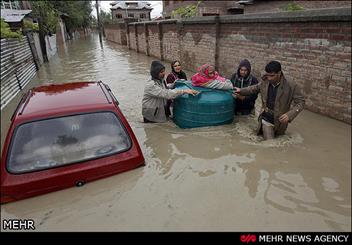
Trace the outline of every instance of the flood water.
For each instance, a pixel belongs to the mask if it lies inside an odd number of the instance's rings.
[[[264,142],[255,135],[256,117],[236,117],[234,123],[223,126],[181,130],[171,122],[163,124],[143,124],[141,113],[141,102],[145,83],[148,79],[150,63],[154,58],[129,50],[125,47],[105,40],[101,49],[97,35],[87,37],[72,41],[46,64],[42,67],[29,87],[50,83],[62,83],[76,81],[94,81],[101,80],[110,86],[120,103],[120,107],[130,124],[141,146],[146,162],[144,167],[86,184],[82,187],[75,187],[7,204],[1,206],[1,220],[10,218],[33,219],[37,231],[351,231],[351,125],[340,122],[305,110],[290,124],[286,135],[274,140]],[[20,98],[18,97],[2,111],[2,143],[9,123],[9,118]],[[168,73],[171,66],[165,62]],[[191,78],[192,72],[186,72]]]

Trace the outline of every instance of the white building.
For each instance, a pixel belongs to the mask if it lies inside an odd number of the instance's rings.
[[[137,21],[147,21],[151,19],[150,14],[153,8],[150,6],[151,4],[147,2],[143,1],[116,1],[112,3],[109,4],[113,6],[111,7],[112,19],[113,21],[120,20],[127,18],[134,18],[139,20]]]

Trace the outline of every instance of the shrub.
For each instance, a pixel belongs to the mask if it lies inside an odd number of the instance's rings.
[[[39,27],[37,23],[34,23],[28,20],[24,20],[24,27],[27,31],[27,29],[38,32],[39,31]]]
[[[17,32],[11,31],[11,30],[8,24],[8,23],[5,22],[4,19],[1,18],[1,27],[0,25],[1,33],[1,38],[13,38],[22,39],[23,36],[21,30],[15,31]]]
[[[197,5],[188,5],[184,7],[180,7],[173,11],[172,10],[172,14],[171,14],[173,18],[181,17],[182,18],[187,18],[194,17],[196,16],[198,11],[198,7],[201,2],[202,1],[198,1]]]
[[[290,3],[286,5],[283,9],[286,11],[296,11],[303,10],[305,9],[301,6],[297,4],[293,3]]]

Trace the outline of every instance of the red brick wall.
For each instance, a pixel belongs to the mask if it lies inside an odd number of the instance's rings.
[[[139,48],[139,52],[144,53],[146,53],[146,43],[145,34],[144,25],[137,25],[138,44]]]
[[[254,74],[259,77],[268,61],[276,59],[281,62],[284,73],[288,79],[296,81],[303,90],[306,100],[306,108],[312,111],[321,113],[349,123],[351,119],[351,36],[348,22],[330,22],[328,23],[256,23],[244,23],[236,25],[230,24],[222,24],[219,41],[219,70],[228,77],[233,73],[241,59],[246,58],[250,60]]]
[[[178,37],[177,26],[174,24],[166,24],[162,26],[163,40],[162,45],[163,43],[163,49],[164,59],[172,61],[175,60],[179,60],[180,58],[180,48],[179,50],[180,43]]]
[[[129,35],[130,49],[137,50],[136,43],[135,28],[135,26],[134,25],[130,25],[129,28]]]
[[[149,45],[149,51],[150,55],[156,57],[160,57],[160,43],[158,35],[158,27],[156,24],[152,24],[147,26],[149,35],[148,37]]]
[[[123,45],[127,45],[127,41],[125,25],[123,24],[111,24],[109,25],[104,25],[106,39],[117,43]]]
[[[180,40],[182,47],[181,57],[181,61],[184,67],[187,67],[188,70],[192,70],[196,71],[198,67],[203,64],[208,63],[215,64],[215,49],[216,51],[215,42],[215,24],[206,24],[202,25],[196,24],[190,25],[184,25],[183,34]]]

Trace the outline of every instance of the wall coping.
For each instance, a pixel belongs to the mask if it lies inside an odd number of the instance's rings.
[[[137,22],[129,23],[129,25],[171,24],[175,23],[186,24],[212,24],[216,23],[218,18],[220,23],[266,23],[289,22],[307,22],[336,21],[340,21],[344,22],[352,20],[351,15],[351,8],[339,7],[341,8],[332,8],[318,9],[308,10],[289,12],[276,12],[258,13],[238,15],[210,16],[189,18],[190,19],[170,19],[166,20],[154,21]]]
[[[289,12],[266,13],[254,14],[248,14],[240,16],[226,16],[220,17],[220,23],[246,22],[279,22],[305,22],[338,21],[351,21],[351,8],[347,8],[343,7],[344,8],[334,8],[320,9]]]
[[[169,20],[164,20],[152,21],[136,22],[129,23],[128,25],[144,25],[144,24],[148,25],[167,24],[172,24],[177,23],[178,20],[176,19],[167,19]]]

